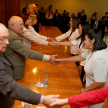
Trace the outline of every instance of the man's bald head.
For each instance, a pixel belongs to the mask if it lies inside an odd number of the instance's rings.
[[[0,38],[3,34],[5,36],[9,36],[9,33],[7,28],[1,23],[0,24]]]
[[[21,35],[23,31],[24,26],[23,19],[21,17],[17,16],[13,16],[9,19],[8,24],[9,28],[10,28],[18,34]]]
[[[8,27],[9,26],[14,23],[17,23],[22,20],[22,18],[18,16],[13,16],[9,19],[8,23]]]
[[[0,23],[0,54],[1,54],[5,51],[7,46],[9,43],[8,39],[9,35],[9,33],[7,29],[4,25]]]

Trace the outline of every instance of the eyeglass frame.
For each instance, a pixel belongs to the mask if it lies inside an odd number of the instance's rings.
[[[10,36],[6,37],[8,38],[0,39],[1,42],[5,42],[10,39]]]

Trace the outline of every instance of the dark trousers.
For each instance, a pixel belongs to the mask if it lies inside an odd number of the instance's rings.
[[[82,66],[81,75],[80,77],[83,84],[85,81],[86,80],[83,80],[85,74],[84,67],[85,66]]]
[[[48,26],[53,26],[53,20],[51,19],[45,19],[45,25]]]
[[[34,25],[33,27],[38,34],[39,32],[39,24]]]

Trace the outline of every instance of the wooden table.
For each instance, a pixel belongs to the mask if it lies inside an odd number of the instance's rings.
[[[18,81],[16,82],[18,82],[22,85],[30,89],[43,95],[48,95],[52,94],[55,95],[59,94],[60,96],[60,98],[64,98],[75,95],[80,93],[82,88],[82,84],[80,78],[77,67],[75,63],[64,63],[57,65],[59,66],[54,66],[48,62],[47,61],[43,62],[42,61],[34,60],[27,58],[26,57],[26,62],[24,74],[22,79]],[[37,51],[42,52],[42,53],[51,55],[53,54],[57,54],[59,55],[55,58],[58,58],[71,57],[71,55],[69,52],[69,47],[64,46],[54,47],[47,46],[41,45],[34,43],[33,42],[31,49],[33,49]],[[58,36],[62,34],[58,28],[56,27],[49,27],[41,26],[40,30],[40,34],[50,37],[54,37]],[[46,71],[48,71],[48,78],[49,82],[48,83],[48,87],[46,87],[40,88],[35,86],[37,81],[37,77],[40,76],[41,76],[42,82],[43,83]],[[20,101],[16,100],[12,108],[23,108]],[[67,106],[63,106],[62,108],[70,108],[70,106],[68,104]],[[31,108],[36,108],[36,105],[32,105]],[[41,106],[45,106],[43,105],[38,105]],[[83,107],[86,108],[88,107]]]

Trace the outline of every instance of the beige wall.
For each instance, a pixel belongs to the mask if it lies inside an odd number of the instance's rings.
[[[94,12],[97,12],[99,17],[100,17],[101,20],[101,18],[104,14],[104,13],[108,11],[108,0],[21,0],[21,11],[24,6],[25,8],[26,3],[36,3],[40,5],[40,7],[44,6],[42,7],[47,8],[51,3],[53,6],[54,11],[55,9],[59,9],[59,12],[61,13],[64,11],[62,10],[67,10],[70,14],[70,15],[74,12],[76,14],[82,10],[84,9],[86,14],[87,14],[87,20],[90,20],[91,17]]]

